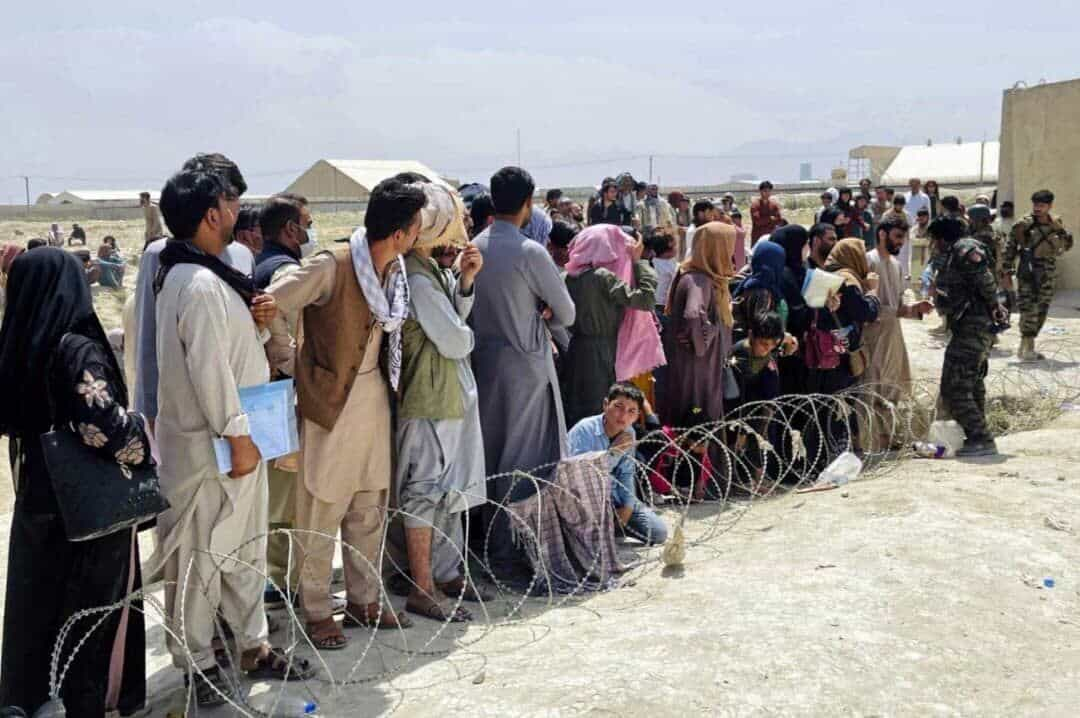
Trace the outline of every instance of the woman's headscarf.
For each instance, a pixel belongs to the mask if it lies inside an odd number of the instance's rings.
[[[749,276],[737,285],[734,294],[737,296],[756,288],[768,289],[775,302],[779,302],[783,297],[781,284],[785,262],[785,249],[772,241],[759,241],[754,248],[751,260],[751,272]]]
[[[546,248],[548,245],[553,224],[551,217],[544,211],[537,207],[533,207],[529,222],[522,231],[528,237],[539,243]]]
[[[68,333],[82,334],[109,348],[108,339],[94,311],[90,289],[80,260],[59,248],[41,248],[21,255],[13,261],[8,277],[6,310],[0,330],[0,386],[4,386],[5,396],[0,405],[0,434],[17,435],[30,441],[50,428],[48,386],[53,355],[62,337]],[[114,397],[119,405],[127,406],[127,397],[118,363],[111,351],[106,351],[115,379],[118,395]]]
[[[856,238],[847,238],[837,242],[831,251],[824,266],[824,270],[842,276],[845,284],[854,286],[862,291],[867,291],[866,279],[870,271],[863,240]]]
[[[809,242],[809,233],[803,226],[796,224],[789,224],[776,230],[771,234],[770,241],[781,246],[785,254],[785,266],[793,271],[797,276],[801,276],[804,264],[803,257],[803,251]]]
[[[736,228],[732,225],[714,221],[705,224],[695,230],[691,257],[680,265],[679,274],[691,272],[699,272],[708,276],[713,282],[717,310],[722,323],[729,328],[733,325],[730,290],[728,285],[730,278],[735,275],[733,256],[735,252],[736,236]],[[669,299],[667,303],[668,313],[674,304],[673,299],[679,276],[675,276],[671,286]]]
[[[575,236],[569,246],[569,260],[566,266],[567,273],[574,278],[589,269],[603,268],[609,270],[630,287],[635,286],[629,246],[634,240],[617,226],[602,224],[588,227]],[[618,332],[615,372],[617,381],[624,381],[667,364],[656,323],[651,311],[626,308]]]
[[[7,274],[10,270],[12,264],[15,258],[23,252],[24,248],[19,245],[12,243],[6,243],[0,250],[0,273]]]

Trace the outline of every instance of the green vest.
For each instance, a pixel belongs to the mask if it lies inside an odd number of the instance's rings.
[[[463,398],[455,360],[442,356],[435,345],[427,336],[418,321],[411,315],[402,326],[402,362],[399,395],[399,417],[403,419],[460,419],[464,417]],[[410,255],[405,260],[407,273],[425,276],[442,289],[449,302],[453,303],[451,290],[443,272],[433,260]]]

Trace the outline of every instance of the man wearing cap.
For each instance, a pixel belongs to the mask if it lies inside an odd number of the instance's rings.
[[[773,184],[767,180],[760,183],[759,188],[759,197],[752,200],[750,209],[752,221],[751,234],[751,247],[755,244],[760,238],[773,232],[784,223],[779,203],[771,197],[773,189]]]
[[[1054,294],[1057,257],[1072,248],[1074,238],[1064,227],[1060,218],[1051,214],[1054,196],[1049,190],[1039,190],[1032,195],[1033,211],[1016,223],[1006,244],[1003,261],[1004,284],[1007,289],[1012,289],[1012,275],[1017,276],[1020,315],[1021,343],[1018,355],[1022,361],[1038,361],[1046,358],[1035,350],[1035,340],[1045,321]]]
[[[482,440],[477,387],[470,363],[475,338],[467,322],[473,306],[474,280],[484,261],[477,246],[469,244],[463,221],[464,206],[453,191],[437,184],[424,184],[427,197],[419,239],[405,260],[411,309],[402,329],[402,368],[397,417],[397,461],[395,489],[404,527],[411,587],[405,610],[440,622],[470,620],[469,611],[452,605],[457,599],[476,600],[481,599],[474,586],[467,584],[461,570],[464,554],[462,512],[480,504],[486,498],[484,449]],[[430,256],[434,247],[463,247],[459,260],[460,278],[439,266]]]
[[[729,216],[736,210],[736,202],[734,194],[729,192],[724,194],[721,200],[721,208],[724,213]]]
[[[669,236],[676,239],[678,235],[676,229],[674,213],[669,203],[658,195],[658,185],[651,183],[646,185],[645,196],[637,205],[635,209],[635,218],[642,232],[643,238],[647,240],[655,236]]]

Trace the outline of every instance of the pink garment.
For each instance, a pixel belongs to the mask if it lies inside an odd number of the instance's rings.
[[[569,275],[576,277],[589,268],[605,268],[629,286],[634,287],[633,270],[629,246],[634,241],[616,225],[599,224],[588,227],[580,232],[571,242],[569,249],[569,260],[565,267]],[[651,311],[626,308],[618,333],[615,373],[617,381],[626,381],[667,363],[654,316]]]
[[[0,270],[4,273],[8,273],[15,258],[25,250],[21,246],[14,244],[4,244],[0,250]]]
[[[734,259],[736,269],[739,269],[746,265],[746,249],[745,242],[747,233],[745,228],[735,225],[736,231],[736,239]]]

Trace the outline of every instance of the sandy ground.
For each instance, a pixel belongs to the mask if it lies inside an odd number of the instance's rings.
[[[686,530],[692,541],[721,526],[709,540],[691,547],[683,571],[661,571],[655,563],[634,573],[633,586],[556,605],[532,599],[514,613],[517,600],[500,600],[487,605],[488,618],[432,637],[435,624],[421,620],[407,633],[353,631],[349,649],[322,655],[328,664],[307,688],[317,697],[323,715],[619,715],[623,716],[728,715],[1075,715],[1080,701],[1080,549],[1074,532],[1080,529],[1080,412],[1070,409],[1046,428],[1000,438],[1001,458],[968,461],[903,460],[886,465],[839,491],[778,497],[718,513],[715,507],[694,507]],[[1024,386],[1080,386],[1080,371],[1068,358],[1080,352],[1079,296],[1061,295],[1049,328],[1057,328],[1058,362],[1021,370],[1001,353],[992,360],[1000,382],[1024,381]],[[177,706],[178,673],[169,667],[160,627],[151,626],[148,649],[153,716],[163,716]],[[916,373],[927,378],[939,372],[942,350],[926,336],[927,325],[905,324]],[[0,531],[10,525],[10,483],[0,476]],[[654,560],[657,553],[623,547],[628,555]],[[1015,331],[1006,337],[1006,349],[1016,345]],[[287,629],[273,638],[289,643]],[[1053,578],[1054,588],[1042,588],[1044,578]]]

